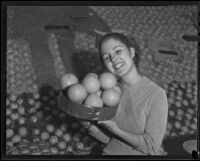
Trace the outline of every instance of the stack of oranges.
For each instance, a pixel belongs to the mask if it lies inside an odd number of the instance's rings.
[[[121,89],[117,84],[117,79],[112,73],[106,72],[99,75],[99,76],[95,73],[89,73],[85,76],[81,82],[80,83],[78,79],[74,74],[70,73],[67,73],[63,75],[60,79],[60,84],[64,94],[71,101],[75,103],[89,106],[94,107],[111,107],[116,106],[119,102],[120,97],[121,93]]]

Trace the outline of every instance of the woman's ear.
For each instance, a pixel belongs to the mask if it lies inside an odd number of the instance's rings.
[[[136,57],[135,56],[135,49],[132,47],[130,47],[130,53],[132,58]]]

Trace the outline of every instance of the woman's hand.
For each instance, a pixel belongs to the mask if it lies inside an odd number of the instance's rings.
[[[99,129],[94,125],[90,122],[88,121],[81,121],[81,124],[87,129],[89,129],[87,130],[91,133],[96,133]]]
[[[114,133],[115,134],[119,134],[120,130],[120,129],[114,121],[108,120],[106,121],[98,121],[98,125],[99,124],[103,126],[109,130],[109,131]]]
[[[86,121],[81,121],[81,124],[88,130],[89,134],[96,138],[98,140],[105,144],[108,144],[110,140],[110,137],[108,136],[103,132],[95,125],[90,122]]]
[[[87,121],[80,121],[81,124],[87,129],[91,126],[91,122]]]

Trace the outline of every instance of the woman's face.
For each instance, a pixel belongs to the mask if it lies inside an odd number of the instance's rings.
[[[133,67],[134,66],[133,57],[135,56],[135,52],[133,48],[128,49],[126,45],[125,45],[119,41],[114,39],[109,39],[102,43],[101,50],[102,57],[105,64],[105,65],[109,71],[117,76],[122,77],[128,73]]]

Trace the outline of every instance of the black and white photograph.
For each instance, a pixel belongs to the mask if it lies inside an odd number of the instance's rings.
[[[4,64],[5,74],[1,78],[5,91],[1,90],[1,99],[5,97],[5,104],[0,105],[3,118],[3,135],[1,139],[1,147],[5,152],[3,159],[10,158],[31,158],[35,156],[49,158],[56,157],[64,159],[74,158],[81,159],[129,158],[133,159],[138,158],[147,159],[153,157],[180,159],[199,159],[198,86],[198,54],[199,2],[193,1],[189,3],[149,3],[111,3],[69,3],[35,3],[31,2],[21,3],[16,2],[10,3],[4,1],[3,6],[4,16],[1,25],[5,29],[2,39],[5,48],[1,55],[5,56]]]

